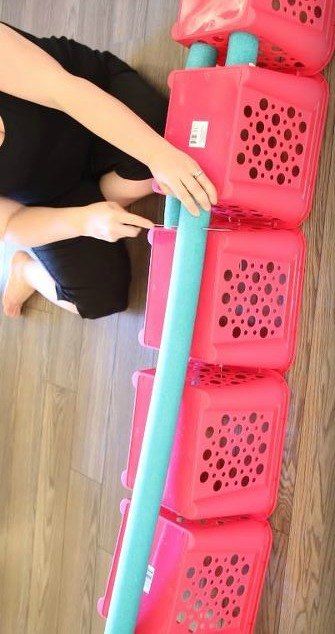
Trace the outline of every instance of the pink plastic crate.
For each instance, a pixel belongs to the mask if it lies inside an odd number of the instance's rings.
[[[268,0],[181,0],[178,18],[172,30],[173,38],[187,46],[196,41],[202,41],[213,45],[221,51],[221,56],[224,62],[228,37],[231,32],[238,30],[250,32],[260,38],[260,64],[273,69],[312,75],[321,70],[330,60],[334,50],[335,32],[335,3],[331,0]]]
[[[239,367],[256,367],[269,368],[285,371],[293,361],[296,347],[297,327],[303,282],[305,253],[305,241],[302,233],[297,230],[244,229],[233,230],[209,230],[203,273],[191,352],[191,357],[208,363]],[[144,328],[140,334],[141,344],[159,349],[166,306],[175,243],[176,231],[156,227],[151,234],[152,248]]]
[[[266,517],[270,515],[276,503],[288,406],[288,387],[282,376],[275,372],[268,371],[258,372],[235,370],[197,363],[190,363],[162,503],[174,513],[189,519],[198,519],[244,515]],[[133,490],[155,374],[155,370],[143,370],[133,375],[136,393],[127,469],[122,476],[123,485]]]
[[[271,547],[272,537],[268,523],[254,520],[227,520],[206,525],[174,522],[166,516],[160,515],[149,562],[148,573],[135,630],[135,634],[174,634],[196,632],[207,634],[217,631],[224,631],[230,634],[250,634],[253,630]],[[107,617],[129,506],[129,501],[122,504],[123,520],[105,595],[98,603],[98,610],[101,616]]]
[[[324,79],[319,76],[312,78],[291,76],[251,66],[237,67],[222,67],[173,71],[170,76],[171,94],[165,136],[174,145],[191,155],[199,164],[218,188],[218,206],[226,216],[247,220],[269,221],[286,226],[297,226],[305,219],[311,209],[328,99],[328,88]]]

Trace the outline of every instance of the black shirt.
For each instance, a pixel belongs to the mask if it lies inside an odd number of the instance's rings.
[[[5,138],[0,150],[0,194],[25,204],[46,204],[63,197],[66,193],[77,189],[78,185],[103,173],[103,166],[99,165],[99,158],[103,155],[105,163],[113,162],[111,154],[113,147],[94,135],[68,115],[56,110],[0,92],[0,115],[3,119],[5,130]],[[112,92],[113,77],[126,72],[137,73],[124,62],[109,52],[99,52],[66,37],[39,38],[15,28],[19,33],[43,49],[59,62],[65,69],[75,75],[88,79],[108,92]],[[135,178],[148,178],[151,174],[145,166],[134,160],[140,170]]]

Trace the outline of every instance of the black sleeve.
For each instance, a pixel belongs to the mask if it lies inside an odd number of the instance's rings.
[[[38,46],[59,62],[64,69],[75,75],[86,79],[105,89],[112,74],[132,70],[130,66],[108,51],[102,52],[94,50],[87,46],[64,36],[38,37],[11,25],[3,22],[7,26]]]

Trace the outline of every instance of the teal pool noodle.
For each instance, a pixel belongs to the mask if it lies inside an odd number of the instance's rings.
[[[201,281],[210,215],[207,211],[201,210],[199,218],[193,216],[181,205],[169,292],[162,337],[153,389],[139,463],[121,551],[115,578],[110,607],[104,634],[134,634],[148,564],[165,484],[184,386],[192,339]],[[239,46],[240,39],[236,38],[230,46]],[[199,51],[206,45],[196,45]],[[230,59],[238,57],[230,52]],[[245,63],[255,63],[252,58]]]
[[[146,575],[148,563],[166,479],[184,385],[193,333],[205,252],[210,214],[202,209],[199,217],[192,216],[182,205],[181,207],[168,300],[156,373],[136,479],[114,585],[112,598],[106,626],[105,634],[133,634]]]
[[[257,64],[259,45],[259,41],[257,37],[245,32],[233,32],[229,38],[226,62],[226,66],[249,64]]]
[[[186,68],[210,67],[216,65],[218,51],[212,46],[200,42],[198,43],[194,43],[189,49],[186,64]],[[170,195],[166,196],[164,215],[164,226],[169,228],[178,226],[180,210],[180,200],[174,197]]]
[[[198,42],[191,45],[189,49],[187,58],[186,63],[186,68],[190,68],[209,67],[215,66],[217,61],[218,53],[217,49],[214,47],[205,43]]]
[[[180,208],[181,204],[179,199],[176,198],[171,195],[167,195],[165,200],[164,217],[164,226],[167,228],[177,227],[179,222]]]

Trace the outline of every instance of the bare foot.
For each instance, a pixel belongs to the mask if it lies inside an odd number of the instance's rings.
[[[31,287],[25,279],[24,272],[24,265],[28,262],[34,260],[25,252],[21,251],[17,251],[12,258],[11,262],[9,275],[3,296],[3,304],[4,314],[9,317],[19,317],[24,303],[35,291],[35,289]]]

